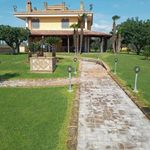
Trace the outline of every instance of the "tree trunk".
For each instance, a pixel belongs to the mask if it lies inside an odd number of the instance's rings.
[[[117,52],[119,53],[121,49],[121,34],[119,32],[117,42]]]
[[[114,36],[113,38],[113,42],[112,40],[113,43],[112,44],[114,54],[116,51],[116,46]]]
[[[113,43],[112,44],[114,54],[116,51],[116,24],[114,20],[113,25],[113,32],[112,41]]]
[[[80,39],[80,55],[82,52],[83,40],[83,26],[81,24],[81,28]]]
[[[18,55],[20,52],[20,44],[16,44],[16,51]]]
[[[137,55],[141,55],[140,54],[141,47],[140,47],[136,44],[134,44],[136,48],[136,51]]]
[[[77,30],[77,40],[76,42],[77,46],[76,44],[77,51],[77,55],[79,51],[79,39],[78,28]]]
[[[76,33],[74,32],[76,32],[74,27],[73,39],[74,48],[75,54],[76,52]]]
[[[16,53],[16,51],[14,47],[10,47],[12,48],[12,54],[15,55]]]

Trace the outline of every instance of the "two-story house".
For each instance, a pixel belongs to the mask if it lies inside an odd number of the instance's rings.
[[[83,14],[87,14],[84,23],[84,28],[83,45],[82,49],[85,53],[90,51],[90,43],[91,37],[99,37],[101,42],[101,51],[105,51],[107,47],[107,39],[110,38],[110,35],[104,33],[91,31],[91,29],[93,22],[93,13],[90,11],[85,11],[84,9],[84,5],[82,1],[80,3],[80,9],[75,10],[71,10],[66,7],[65,3],[54,5],[49,6],[47,2],[44,3],[44,9],[42,10],[37,10],[36,8],[32,9],[32,2],[29,0],[27,0],[26,8],[26,12],[15,12],[15,16],[25,21],[26,21],[26,27],[30,29],[31,33],[30,37],[30,41],[35,40],[39,40],[42,38],[49,36],[55,36],[60,37],[62,42],[61,41],[60,50],[63,51],[73,51],[73,41],[74,29],[70,27],[73,23],[74,24],[80,23],[80,19]],[[80,28],[79,30],[79,35],[80,33]]]

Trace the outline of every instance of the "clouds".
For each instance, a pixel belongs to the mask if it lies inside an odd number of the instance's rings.
[[[111,17],[105,14],[99,13],[94,13],[94,24],[93,22],[92,30],[101,32],[105,32],[109,33],[112,29],[112,22]]]
[[[111,31],[112,27],[112,25],[108,23],[103,24],[101,23],[94,23],[92,27],[92,30],[101,32],[105,32],[109,33]]]

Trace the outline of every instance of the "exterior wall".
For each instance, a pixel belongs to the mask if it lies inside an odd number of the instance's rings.
[[[27,25],[30,30],[73,30],[70,28],[62,28],[62,24],[61,20],[64,18],[60,17],[41,17],[40,19],[39,17],[40,23],[40,28],[36,29],[32,29],[32,21],[31,23],[32,18],[28,18]],[[78,18],[76,17],[69,17],[69,26],[75,23],[78,23]],[[91,30],[91,25],[89,21],[87,23],[87,29],[90,30]]]
[[[52,18],[46,17],[48,18],[44,17],[43,18],[39,18],[40,22],[40,28],[38,29],[32,29],[31,19],[32,18],[28,19],[28,25],[30,30],[63,30],[61,29],[65,30],[63,27],[62,29],[62,25],[61,20],[64,18],[54,17],[50,17]],[[72,23],[73,24],[78,22],[78,18],[74,17],[70,17],[72,18],[69,18],[69,27]],[[66,28],[67,31],[68,30],[72,30],[71,28]]]
[[[87,29],[90,30],[91,30],[91,24],[88,20],[87,25]]]

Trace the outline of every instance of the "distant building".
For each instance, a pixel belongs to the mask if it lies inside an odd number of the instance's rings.
[[[73,24],[75,24],[80,23],[80,19],[83,14],[86,14],[87,17],[85,18],[84,27],[84,31],[83,44],[82,51],[87,52],[91,51],[90,50],[90,43],[91,37],[99,37],[101,42],[101,51],[105,51],[107,47],[107,39],[110,38],[110,35],[104,33],[91,31],[91,27],[93,23],[93,13],[90,11],[85,11],[84,9],[84,5],[82,1],[80,3],[80,9],[76,10],[71,10],[66,7],[65,3],[54,5],[49,6],[47,2],[44,3],[44,9],[42,10],[37,10],[37,8],[32,9],[32,4],[30,0],[27,0],[26,8],[26,12],[15,12],[15,16],[25,21],[26,21],[26,27],[28,27],[31,31],[30,41],[35,40],[39,40],[44,37],[51,36],[55,36],[59,37],[63,40],[62,41],[60,45],[60,50],[63,51],[74,51],[73,44],[74,46],[73,41],[74,29],[69,27]],[[79,35],[80,33],[80,28],[79,30]],[[79,46],[79,41],[78,43],[78,48]]]

